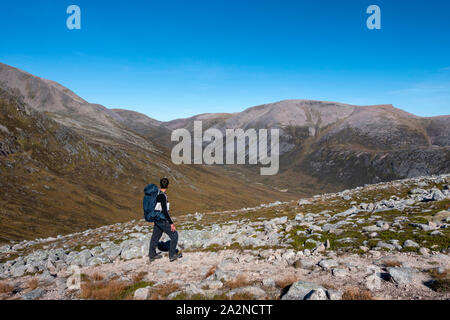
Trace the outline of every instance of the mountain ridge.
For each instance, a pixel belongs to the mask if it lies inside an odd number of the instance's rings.
[[[116,222],[127,221],[142,217],[142,199],[144,186],[149,183],[157,183],[161,177],[168,177],[172,183],[170,196],[175,216],[181,212],[201,210],[212,211],[221,208],[234,208],[255,204],[266,199],[290,199],[292,194],[281,193],[273,188],[244,181],[236,177],[229,177],[207,167],[175,165],[170,161],[170,153],[148,138],[128,128],[122,123],[111,118],[106,123],[91,116],[76,115],[72,117],[69,112],[46,112],[52,108],[65,108],[65,106],[45,106],[43,111],[27,104],[34,99],[26,89],[26,83],[16,87],[8,87],[3,80],[0,86],[0,242],[63,234]],[[39,86],[47,84],[40,79],[32,78],[24,82],[36,80]],[[52,96],[46,101],[61,102]],[[56,93],[52,88],[46,88],[45,92]],[[88,111],[93,115],[96,110],[95,106]],[[0,80],[4,73],[0,70]],[[209,190],[206,194],[200,190]],[[123,120],[116,115],[117,120]]]
[[[0,63],[0,87],[3,91],[0,102],[4,111],[0,121],[0,174],[7,183],[2,186],[3,221],[0,239],[31,237],[40,234],[73,231],[105,223],[122,221],[136,216],[141,199],[139,190],[147,183],[166,176],[173,181],[174,203],[179,210],[205,210],[250,205],[263,199],[282,199],[341,190],[366,184],[425,175],[450,173],[450,116],[424,118],[406,112],[391,105],[357,106],[340,103],[300,99],[292,99],[251,107],[241,112],[200,114],[193,117],[163,122],[126,109],[111,109],[87,102],[68,89],[52,81],[43,79]],[[224,129],[275,128],[280,129],[280,170],[278,175],[267,177],[259,176],[259,166],[234,166],[174,165],[170,158],[170,149],[174,143],[170,141],[171,130],[182,127],[192,131],[194,120],[203,120],[203,130],[210,128]],[[35,211],[61,222],[54,224],[55,229],[45,229],[45,219],[27,222],[26,217],[30,210],[23,193],[24,187],[36,191],[33,196],[41,208]],[[57,205],[46,196],[49,192],[44,186],[57,191],[52,197],[67,199],[65,206]],[[28,227],[21,229],[14,226],[14,215]],[[58,184],[72,191],[70,198],[58,188]],[[73,218],[80,209],[86,212],[82,219]],[[107,215],[113,199],[116,213]],[[56,128],[56,132],[43,130],[46,125]],[[25,111],[15,114],[15,109]],[[72,218],[73,224],[67,223]]]

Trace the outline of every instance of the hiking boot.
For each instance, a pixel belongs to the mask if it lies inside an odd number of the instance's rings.
[[[180,252],[176,253],[175,255],[169,259],[170,261],[171,262],[172,262],[182,257],[182,253]]]
[[[161,259],[162,257],[162,256],[159,252],[157,255],[153,257],[149,257],[149,261],[152,262],[158,259]]]

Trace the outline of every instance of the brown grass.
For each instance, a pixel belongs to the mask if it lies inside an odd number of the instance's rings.
[[[435,268],[430,271],[430,275],[434,278],[432,279],[438,280],[442,280],[447,278],[450,277],[450,269],[446,269],[444,273],[438,273]]]
[[[230,299],[228,300],[252,300],[255,298],[251,294],[243,292],[244,293],[237,293],[228,298]]]
[[[133,282],[138,283],[136,282],[141,282],[145,277],[147,274],[147,272],[140,272],[138,273],[133,275],[132,278]]]
[[[299,280],[295,275],[288,275],[290,276],[286,276],[275,281],[277,287],[282,288],[284,288],[291,285]]]
[[[374,298],[370,291],[366,290],[362,290],[358,288],[350,288],[345,290],[342,297],[343,300],[373,300]]]
[[[159,300],[166,299],[169,294],[174,292],[178,290],[179,289],[179,285],[178,284],[170,283],[171,284],[162,285],[158,286],[153,289],[151,294],[150,297],[151,300]]]
[[[28,287],[32,290],[36,289],[38,287],[39,283],[38,279],[37,278],[33,278],[28,281]]]
[[[400,267],[402,265],[399,261],[395,260],[386,260],[388,261],[384,261],[383,264],[386,267]]]
[[[118,281],[89,281],[81,284],[81,289],[80,298],[84,299],[107,300],[115,300],[120,299],[121,295],[128,286],[126,283]]]
[[[214,274],[216,270],[216,267],[218,266],[212,266],[204,276],[204,280],[205,279]]]
[[[321,283],[322,286],[327,289],[333,290],[337,290],[337,287],[333,284],[326,282],[325,283]]]
[[[248,279],[246,275],[242,274],[239,274],[237,277],[230,281],[225,282],[224,285],[226,287],[230,289],[234,289],[238,288],[243,287],[250,284],[251,283]]]
[[[92,279],[94,281],[100,281],[104,280],[104,276],[101,274],[97,272],[93,273],[90,277],[90,279]]]
[[[4,282],[0,282],[0,293],[4,294],[8,294],[12,293],[13,289],[13,285],[12,287],[9,283]]]

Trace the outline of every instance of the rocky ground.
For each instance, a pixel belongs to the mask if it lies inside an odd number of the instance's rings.
[[[283,203],[279,202],[235,211],[187,214],[175,217],[180,239],[179,246],[183,253],[183,259],[169,263],[167,256],[151,263],[146,258],[152,226],[143,220],[107,226],[74,234],[4,245],[0,247],[0,299],[296,299],[324,300],[355,299],[450,299],[450,211],[450,174],[369,185],[351,190]]]

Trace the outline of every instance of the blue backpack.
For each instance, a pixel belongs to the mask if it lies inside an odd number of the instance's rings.
[[[156,199],[160,191],[158,187],[154,184],[150,184],[145,187],[144,192],[143,206],[144,212],[144,217],[147,222],[153,222],[161,220],[165,218],[163,213],[159,211],[155,211],[156,203]]]

